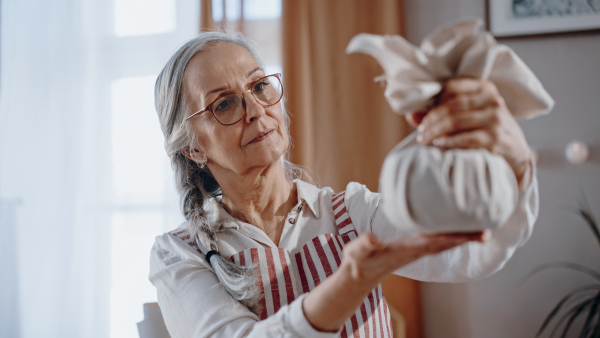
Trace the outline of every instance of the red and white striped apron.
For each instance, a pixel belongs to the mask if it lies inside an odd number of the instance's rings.
[[[282,306],[290,303],[299,296],[313,289],[338,269],[341,263],[343,249],[346,244],[357,237],[357,233],[345,207],[344,199],[345,191],[333,196],[332,201],[335,220],[339,234],[325,234],[317,236],[303,246],[299,252],[293,255],[285,249],[268,247],[247,249],[232,256],[231,260],[240,265],[247,266],[254,264],[259,271],[259,286],[263,291],[261,320],[275,314]],[[340,334],[341,338],[352,337],[378,337],[393,338],[390,314],[379,284],[365,299],[363,303],[345,323]],[[192,246],[197,246],[187,235],[187,231],[180,231],[171,233]]]

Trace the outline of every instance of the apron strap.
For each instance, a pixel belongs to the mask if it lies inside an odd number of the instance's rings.
[[[358,236],[349,214],[347,211],[345,203],[345,191],[332,195],[332,207],[335,220],[339,233],[343,240],[345,244]]]
[[[195,240],[191,237],[188,229],[183,229],[179,228],[169,232],[167,233],[181,240],[193,248],[197,250],[200,254],[204,255],[202,251],[200,249]]]

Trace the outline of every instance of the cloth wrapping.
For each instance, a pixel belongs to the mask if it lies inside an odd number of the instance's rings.
[[[383,211],[390,221],[403,230],[418,232],[457,232],[501,228],[514,213],[520,198],[517,181],[511,168],[504,159],[483,149],[442,149],[417,144],[414,132],[387,155],[382,168],[379,190],[382,194]],[[482,29],[483,23],[479,20],[457,22],[453,25],[436,30],[424,39],[420,47],[414,46],[400,36],[383,36],[368,34],[359,34],[352,39],[346,49],[347,53],[360,52],[373,55],[386,73],[375,79],[387,82],[385,96],[393,111],[400,114],[429,109],[435,104],[435,97],[441,90],[445,81],[455,77],[475,77],[493,82],[504,99],[510,112],[516,117],[528,118],[547,113],[553,108],[554,102],[530,69],[509,47],[497,43],[493,37]],[[435,206],[428,202],[435,200]]]
[[[475,77],[493,82],[506,102],[508,108],[515,117],[528,118],[549,112],[554,107],[554,102],[530,69],[508,46],[498,44],[489,32],[483,31],[481,19],[461,22],[436,30],[425,38],[420,47],[415,46],[399,36],[383,36],[368,34],[359,34],[352,39],[346,49],[347,53],[361,52],[374,56],[385,71],[385,75],[376,79],[387,81],[385,97],[395,113],[404,114],[429,108],[434,104],[434,98],[441,90],[444,81],[454,77]]]

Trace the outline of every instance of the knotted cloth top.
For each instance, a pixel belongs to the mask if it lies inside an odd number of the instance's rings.
[[[401,36],[384,36],[362,33],[352,39],[346,49],[347,53],[361,52],[371,55],[378,60],[386,74],[375,79],[387,81],[385,96],[393,111],[399,114],[404,114],[430,108],[434,103],[434,96],[441,91],[444,81],[454,77],[475,77],[493,82],[506,102],[508,108],[515,117],[528,118],[549,112],[555,104],[553,100],[533,73],[509,46],[498,44],[491,34],[483,30],[482,20],[468,20],[437,29],[427,36],[419,47],[413,45]]]

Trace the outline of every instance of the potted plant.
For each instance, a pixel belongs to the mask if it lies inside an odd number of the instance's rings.
[[[551,332],[549,337],[554,337],[557,332],[562,328],[561,338],[566,337],[569,332],[574,333],[576,328],[572,325],[577,318],[585,318],[584,323],[579,332],[579,338],[600,338],[600,272],[580,264],[569,262],[551,262],[539,266],[528,274],[522,281],[522,283],[526,281],[534,275],[542,271],[555,268],[564,268],[584,273],[596,280],[596,283],[578,287],[563,297],[548,314],[537,332],[536,337],[541,337],[544,332]],[[600,227],[595,219],[587,202],[584,197],[582,206],[574,210],[587,224],[600,246]]]

